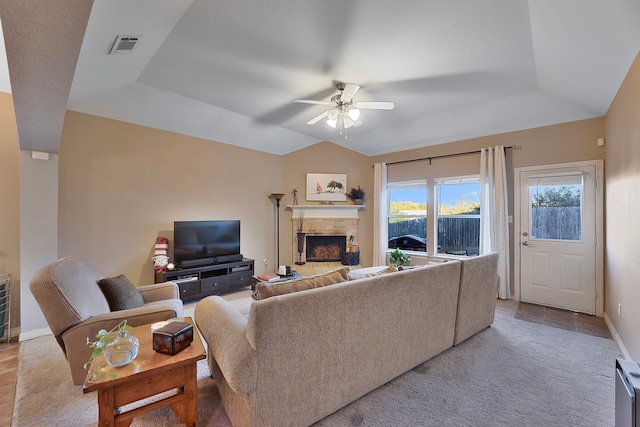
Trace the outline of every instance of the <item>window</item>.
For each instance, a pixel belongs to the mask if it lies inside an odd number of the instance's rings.
[[[436,202],[436,242],[437,253],[444,254],[463,255],[470,256],[479,254],[480,222],[480,181],[478,175],[469,177],[445,178],[436,180],[435,186]]]
[[[387,187],[388,191],[388,248],[393,249],[397,248],[408,251],[426,252],[427,187],[426,180],[414,180],[401,182],[389,183]]]
[[[531,206],[530,217],[531,228],[530,233],[531,239],[544,239],[578,241],[582,240],[582,209],[583,175],[567,175],[565,176],[537,177],[529,177],[529,186]]]

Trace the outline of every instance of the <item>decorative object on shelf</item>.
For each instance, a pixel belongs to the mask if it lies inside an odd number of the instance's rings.
[[[306,182],[306,201],[346,201],[347,174],[329,174],[307,173]]]
[[[294,188],[292,191],[293,201],[293,205],[298,205],[297,191],[298,190]]]
[[[350,192],[346,194],[346,197],[353,201],[355,205],[363,205],[366,199],[366,195],[363,189],[359,186],[357,188],[351,188]]]
[[[360,254],[359,250],[356,249],[355,251],[346,251],[341,253],[341,263],[344,265],[352,266],[357,265],[360,263]]]
[[[276,200],[276,221],[277,229],[276,233],[277,247],[277,261],[276,265],[279,265],[279,253],[280,249],[279,236],[279,216],[280,200],[284,197],[284,193],[271,193],[270,197],[271,197]]]
[[[293,273],[292,266],[290,265],[281,265],[283,266],[279,266],[277,274],[280,276],[291,276]]]
[[[411,258],[405,254],[398,248],[397,248],[392,252],[391,251],[390,256],[389,258],[391,263],[396,265],[400,267],[410,262]]]
[[[85,363],[84,368],[86,369],[90,367],[95,359],[104,351],[104,359],[110,366],[119,367],[125,366],[135,359],[138,353],[139,347],[139,341],[135,336],[128,334],[128,330],[133,328],[127,324],[127,320],[124,320],[109,331],[102,329],[95,335],[96,341],[91,342],[87,336],[87,343],[93,350],[89,361]],[[102,372],[102,365],[94,367],[91,380],[97,378]]]
[[[168,239],[164,237],[157,237],[154,250],[154,257],[151,259],[154,263],[154,269],[157,271],[163,271],[167,269],[168,261],[169,259],[167,255],[168,245]]]
[[[302,259],[302,254],[304,250],[304,246],[306,233],[302,232],[298,232],[297,235],[297,245],[298,261],[295,262],[296,265],[304,265],[305,263]]]
[[[294,263],[297,265],[303,265],[306,263],[302,259],[302,254],[304,249],[305,237],[307,233],[303,232],[304,226],[304,211],[301,211],[297,220],[297,224],[296,228],[297,234],[297,246],[298,260]]]

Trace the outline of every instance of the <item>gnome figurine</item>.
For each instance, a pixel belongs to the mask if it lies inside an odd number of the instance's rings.
[[[154,263],[154,268],[158,273],[167,269],[168,261],[169,259],[167,255],[168,245],[168,239],[164,237],[157,237],[155,245],[154,256],[152,259]]]

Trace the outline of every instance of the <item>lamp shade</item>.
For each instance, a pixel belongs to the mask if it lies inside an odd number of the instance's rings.
[[[349,128],[353,126],[354,122],[348,115],[345,115],[344,118],[344,128],[348,129]]]

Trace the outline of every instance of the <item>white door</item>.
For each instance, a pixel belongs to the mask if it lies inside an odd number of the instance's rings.
[[[520,301],[529,302],[587,313],[596,313],[598,263],[597,256],[597,183],[596,164],[586,164],[578,166],[552,167],[547,169],[519,170],[520,196],[520,227],[519,236],[520,262]]]

